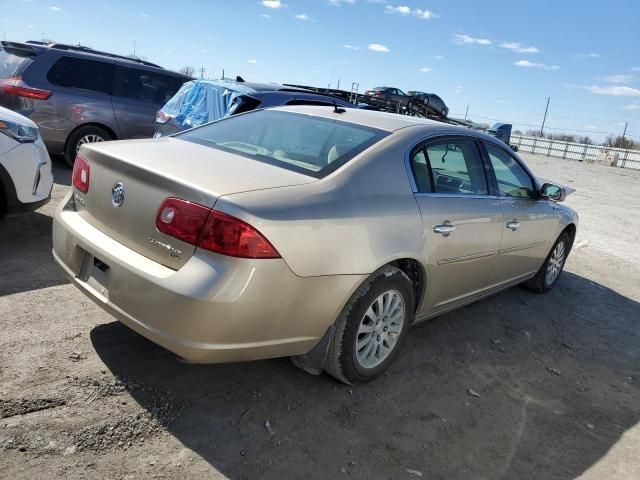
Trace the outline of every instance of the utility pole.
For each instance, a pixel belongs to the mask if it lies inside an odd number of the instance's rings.
[[[340,79],[338,79],[337,84],[336,90],[337,88],[339,91],[340,85]]]
[[[628,125],[628,122],[625,122],[625,125],[624,130],[622,136],[620,148],[625,148],[625,138]]]
[[[3,40],[7,41],[6,40],[6,31],[3,30]]]
[[[222,72],[222,78],[224,81],[225,75],[225,71],[223,67]]]
[[[540,137],[544,136],[543,135],[543,131],[547,116],[550,101],[550,97],[548,97],[547,100],[546,109],[545,107],[545,112],[542,124],[540,131]]]
[[[200,70],[200,77],[201,79],[205,77],[204,76],[205,69],[203,65]]]
[[[469,109],[469,105],[467,105],[466,110],[465,116],[464,120],[467,121],[468,113]]]
[[[134,39],[133,44],[133,56],[136,57],[136,42]]]

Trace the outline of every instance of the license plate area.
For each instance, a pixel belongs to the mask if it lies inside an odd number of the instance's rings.
[[[110,269],[109,265],[97,257],[85,251],[83,261],[77,278],[85,283],[106,300],[109,298],[109,293],[108,289],[109,285]]]

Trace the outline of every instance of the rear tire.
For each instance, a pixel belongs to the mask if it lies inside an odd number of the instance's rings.
[[[563,232],[558,238],[552,248],[540,269],[535,276],[523,284],[524,287],[537,293],[545,293],[551,290],[555,285],[559,279],[571,247],[571,242],[567,233]]]
[[[344,308],[336,324],[336,329],[328,349],[325,365],[325,371],[342,382],[349,384],[367,382],[382,374],[396,358],[406,337],[408,329],[413,321],[415,301],[411,280],[402,270],[392,266],[385,266],[374,273],[352,296]]]
[[[82,144],[113,140],[113,137],[105,129],[95,126],[90,125],[81,127],[72,132],[68,138],[65,146],[64,155],[64,159],[69,166],[73,167],[77,152]]]

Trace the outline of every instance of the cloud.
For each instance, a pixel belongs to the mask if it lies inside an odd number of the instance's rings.
[[[279,9],[284,7],[285,5],[279,0],[262,0],[261,3],[264,7],[272,9]]]
[[[344,44],[343,47],[347,49],[354,50],[359,50],[359,47],[349,44]]]
[[[262,18],[269,19],[272,17],[270,15],[266,14],[262,14],[260,15]]]
[[[469,45],[473,44],[484,45],[490,45],[492,44],[491,40],[484,38],[472,37],[468,35],[460,34],[454,34],[454,43],[461,45]]]
[[[595,52],[591,52],[589,53],[580,53],[576,55],[579,58],[587,58],[596,59],[601,58],[601,55]]]
[[[422,67],[418,70],[423,73],[427,73],[431,71],[431,68],[427,67]]]
[[[355,2],[355,0],[328,0],[328,3],[333,6],[341,6],[342,4],[346,4],[353,5]]]
[[[303,13],[301,14],[297,14],[296,13],[295,18],[302,21],[307,21],[311,20],[309,16],[307,14]]]
[[[390,50],[384,45],[376,43],[368,44],[368,48],[370,51],[386,53],[390,52]]]
[[[435,55],[433,58],[437,60],[442,60],[446,57],[439,55]]]
[[[61,11],[61,8],[57,6],[50,6],[49,9],[55,12],[57,12]]]
[[[257,63],[257,60],[253,59],[249,59],[248,62],[248,63],[255,64]]]
[[[426,20],[439,17],[436,14],[429,10],[423,10],[418,8],[412,10],[409,6],[401,5],[397,6],[387,5],[385,7],[385,13],[390,14],[411,15],[417,18]]]
[[[535,68],[549,71],[552,70],[557,70],[561,67],[554,65],[550,66],[542,63],[537,63],[526,60],[519,60],[513,64],[520,67],[529,68]]]
[[[603,86],[594,85],[590,86],[581,87],[592,93],[602,95],[618,96],[635,97],[640,97],[640,89],[630,87],[626,86]]]
[[[631,67],[631,71],[640,71],[640,67]]]
[[[623,108],[627,110],[640,110],[640,104],[630,104],[623,107]]]
[[[527,46],[517,42],[502,42],[499,46],[505,49],[511,50],[518,53],[538,53],[539,49],[535,47],[531,46]]]
[[[614,74],[616,75],[612,75],[605,77],[604,76],[604,80],[609,83],[618,84],[628,84],[632,83],[635,77],[631,74]]]

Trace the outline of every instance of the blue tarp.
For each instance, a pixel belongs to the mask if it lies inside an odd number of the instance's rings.
[[[183,129],[188,129],[228,116],[230,107],[237,96],[253,92],[253,90],[235,82],[227,80],[203,80],[195,80],[185,83],[175,95],[162,107],[161,111],[172,116]]]

